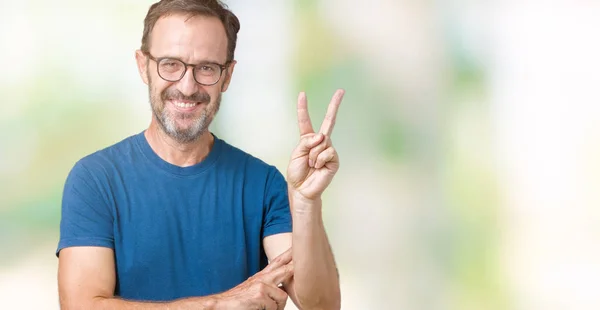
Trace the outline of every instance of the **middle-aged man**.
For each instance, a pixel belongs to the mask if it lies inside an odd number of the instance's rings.
[[[217,0],[163,0],[151,6],[145,19],[141,50],[135,51],[140,77],[148,86],[153,115],[148,129],[77,161],[64,186],[59,245],[56,253],[59,257],[58,281],[61,308],[67,309],[284,309],[288,295],[300,309],[339,309],[341,304],[338,273],[322,220],[322,194],[338,170],[338,157],[330,138],[344,91],[339,90],[335,93],[319,131],[315,133],[309,118],[305,93],[299,95],[297,108],[300,139],[291,156],[286,181],[277,169],[228,144],[211,133],[208,128],[219,108],[222,93],[228,89],[235,66],[234,53],[240,24],[236,16]],[[260,104],[260,98],[248,98],[247,104]]]

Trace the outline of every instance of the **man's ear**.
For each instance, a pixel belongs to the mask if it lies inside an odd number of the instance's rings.
[[[228,66],[225,70],[225,74],[224,79],[222,86],[221,92],[225,92],[228,88],[231,81],[235,65],[236,65],[237,61],[233,60]]]
[[[148,76],[148,59],[144,53],[140,50],[136,50],[135,56],[138,69],[140,76],[145,84],[149,85]]]

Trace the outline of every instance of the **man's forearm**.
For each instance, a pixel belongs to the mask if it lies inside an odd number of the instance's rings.
[[[205,297],[195,297],[182,299],[170,302],[143,302],[131,301],[115,298],[96,298],[93,303],[92,310],[139,310],[143,309],[154,310],[186,310],[190,309],[197,310],[215,310],[219,308],[216,305],[216,299],[211,296]]]
[[[340,309],[340,294],[339,279],[332,251],[324,227],[321,210],[321,200],[313,201],[291,194],[290,199],[293,222],[293,238],[294,284],[295,294],[301,309]]]

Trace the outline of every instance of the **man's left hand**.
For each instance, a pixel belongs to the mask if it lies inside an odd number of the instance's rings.
[[[338,155],[331,142],[331,136],[335,123],[337,112],[345,92],[341,89],[336,91],[328,107],[327,113],[318,133],[314,132],[307,108],[307,101],[305,93],[299,93],[297,109],[298,115],[298,124],[300,132],[300,141],[298,145],[292,153],[291,159],[288,167],[287,174],[289,187],[294,195],[299,194],[303,198],[309,200],[319,200],[323,192],[331,182],[335,174],[339,168],[339,160]]]

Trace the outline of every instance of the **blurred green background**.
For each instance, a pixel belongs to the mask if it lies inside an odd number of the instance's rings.
[[[599,2],[555,3],[484,1],[324,0],[236,1],[226,1],[241,21],[234,77],[212,129],[218,136],[285,171],[288,157],[298,138],[295,109],[297,92],[306,90],[314,127],[318,127],[335,88],[347,89],[333,136],[343,166],[326,193],[324,209],[326,225],[341,273],[344,309],[599,309],[600,249],[600,191],[600,81]],[[139,48],[145,15],[152,1],[129,0],[92,3],[77,1],[0,1],[0,9],[0,173],[0,299],[5,309],[58,309],[54,252],[58,239],[62,186],[71,167],[80,158],[145,129],[151,117],[146,88],[137,74],[134,52]]]

